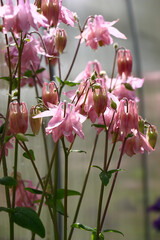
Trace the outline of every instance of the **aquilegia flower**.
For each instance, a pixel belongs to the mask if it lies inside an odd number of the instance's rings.
[[[48,26],[48,22],[46,18],[42,15],[37,12],[37,7],[29,2],[29,0],[23,1],[25,0],[19,0],[19,4],[16,6],[14,6],[12,1],[11,0],[7,0],[6,4],[5,5],[0,7],[0,17],[4,18],[3,19],[4,32],[8,32],[12,30],[14,33],[18,33],[23,32],[23,34],[27,33],[30,29],[30,27],[32,27],[37,30],[39,26],[47,27]]]
[[[118,38],[126,39],[126,36],[119,31],[114,27],[112,27],[118,20],[111,22],[106,22],[103,17],[104,16],[99,15],[95,15],[94,18],[89,18],[87,23],[88,25],[81,35],[82,41],[82,42],[85,41],[86,42],[86,46],[90,46],[92,49],[96,50],[98,47],[99,46],[109,45],[113,43],[113,40],[111,36],[112,35]]]
[[[30,188],[37,189],[33,184],[31,180],[23,180],[21,177],[21,175],[18,171],[17,176],[17,181],[18,183],[16,187],[15,204],[16,207],[28,207],[34,209],[36,209],[37,201],[38,200],[42,197],[41,196],[37,194],[34,194],[26,190],[25,188]]]
[[[73,142],[74,139],[73,132],[83,139],[84,139],[84,134],[82,130],[82,124],[86,119],[86,117],[82,115],[75,111],[75,106],[69,102],[67,107],[65,102],[62,102],[58,105],[60,106],[52,105],[52,107],[47,111],[45,111],[39,114],[35,117],[33,118],[53,116],[52,117],[51,119],[48,123],[48,125],[46,128],[46,134],[48,135],[52,133],[53,141],[56,142],[63,136],[65,136],[69,142]]]

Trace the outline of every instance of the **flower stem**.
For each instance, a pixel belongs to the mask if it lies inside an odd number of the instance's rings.
[[[97,240],[99,240],[100,226],[101,213],[102,209],[102,205],[104,190],[104,185],[105,184],[101,183],[101,187],[99,201],[98,213],[97,220]],[[106,130],[105,146],[104,160],[104,164],[103,169],[105,172],[107,162],[108,148],[108,130]]]
[[[98,135],[96,135],[94,143],[94,145],[90,161],[87,172],[83,185],[81,193],[77,206],[74,218],[72,223],[73,225],[76,221],[78,216],[82,201],[84,194],[87,184],[88,179],[92,164],[95,152],[98,139]],[[68,240],[71,240],[74,229],[75,228],[71,228],[69,235]]]
[[[24,149],[27,153],[29,156],[34,169],[40,184],[43,191],[43,193],[41,198],[40,207],[39,205],[38,215],[40,215],[41,210],[43,203],[44,197],[45,197],[47,204],[51,217],[54,227],[55,225],[56,227],[57,238],[55,239],[59,239],[58,234],[58,228],[56,224],[55,218],[52,212],[52,210],[49,202],[48,199],[47,195],[46,190],[50,177],[50,175],[51,171],[55,156],[58,143],[57,142],[53,153],[52,158],[50,165],[50,166],[46,180],[45,185],[46,186],[44,186],[39,173],[37,168],[31,155],[25,143],[23,142]],[[32,235],[32,240],[34,239],[35,234]]]
[[[114,177],[111,188],[109,194],[108,198],[104,211],[101,222],[100,226],[100,230],[101,232],[104,222],[105,218],[109,205],[113,191],[117,177],[118,173],[118,171],[117,171],[114,176]],[[119,169],[122,159],[124,149],[127,138],[125,138],[123,142],[121,151],[119,159],[117,166],[117,169]]]
[[[65,169],[64,184],[64,240],[67,240],[67,213],[68,203],[67,199],[68,200],[67,196],[68,186],[68,150],[66,150],[65,141],[64,143],[64,138],[61,138],[64,152],[65,156]]]

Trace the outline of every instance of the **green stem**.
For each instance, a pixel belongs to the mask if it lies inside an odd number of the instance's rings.
[[[101,183],[101,187],[99,201],[98,213],[97,220],[97,240],[99,240],[100,226],[101,213],[102,209],[102,205],[104,190],[104,185],[105,184]],[[108,146],[108,130],[106,130],[105,146],[104,160],[104,164],[103,169],[105,172],[107,162]]]
[[[88,179],[92,164],[95,152],[98,139],[98,135],[96,135],[94,143],[94,145],[90,161],[87,172],[83,185],[80,197],[78,203],[75,214],[72,224],[74,224],[76,222],[79,212],[83,198],[85,190],[87,185]],[[74,229],[75,228],[71,228],[69,235],[68,240],[71,240]]]
[[[14,179],[17,180],[17,174],[18,158],[18,142],[16,139],[15,144],[15,149],[14,164]],[[16,190],[16,186],[13,186],[13,190],[12,201],[12,208],[14,211],[15,206]],[[11,220],[12,237],[11,239],[14,239],[14,221]]]
[[[56,143],[56,144],[52,158],[50,166],[46,180],[45,185],[43,185],[43,183],[41,179],[40,175],[37,168],[31,155],[25,143],[23,142],[24,149],[27,153],[29,156],[34,169],[40,184],[43,192],[41,199],[40,206],[39,205],[38,215],[40,215],[41,210],[43,203],[44,197],[45,197],[49,211],[53,224],[54,226],[55,224],[56,228],[57,236],[58,236],[58,228],[56,225],[56,222],[53,214],[52,211],[50,204],[48,200],[48,197],[46,191],[47,187],[50,177],[50,175],[51,171],[55,156],[56,152],[57,144],[59,143]],[[33,233],[32,238],[33,240],[35,235]],[[56,238],[58,239],[60,238]]]
[[[68,183],[68,151],[66,150],[65,141],[64,143],[64,138],[62,138],[62,143],[65,156],[65,169],[64,184],[64,240],[67,240],[67,211],[68,203],[67,199],[68,201],[67,197]]]
[[[105,218],[109,205],[113,191],[117,177],[118,173],[118,171],[117,171],[114,176],[114,177],[111,188],[109,194],[106,204],[102,218],[100,226],[100,230],[101,232],[104,222]],[[117,170],[118,168],[119,170],[120,166],[122,159],[123,154],[125,145],[127,138],[125,138],[123,142],[121,151],[119,159],[117,166]]]
[[[54,180],[53,195],[52,193],[53,197],[53,211],[55,216],[55,220],[58,227],[57,221],[57,217],[56,204],[57,195],[58,181],[58,152],[57,150],[56,152],[55,160],[54,169]],[[55,228],[54,233],[55,239],[57,239],[56,230]],[[57,149],[58,151],[58,146],[57,145]]]

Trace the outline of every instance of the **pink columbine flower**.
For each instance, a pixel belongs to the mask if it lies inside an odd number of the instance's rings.
[[[23,32],[24,34],[28,32],[30,29],[30,27],[32,27],[37,30],[39,26],[47,27],[48,26],[48,22],[46,18],[42,15],[37,12],[37,7],[34,5],[29,3],[29,0],[23,1],[25,0],[19,0],[19,4],[16,6],[14,6],[11,0],[7,0],[6,5],[0,7],[0,17],[4,18],[3,19],[4,31],[7,32],[11,31],[11,30],[15,33]]]
[[[42,36],[45,46],[45,50],[44,47],[41,43],[41,41],[40,40],[38,44],[37,45],[37,52],[42,55],[45,56],[46,62],[47,65],[48,63],[48,57],[50,61],[54,66],[56,64],[58,59],[59,53],[56,48],[55,45],[55,38],[56,32],[55,28],[50,28],[49,32],[45,31],[44,32],[43,36]]]
[[[124,151],[123,153],[125,154],[125,153],[129,156],[131,157],[136,154],[138,153],[143,154],[145,150],[148,154],[149,153],[154,150],[148,142],[144,134],[143,134],[139,131],[136,129],[132,129],[132,132],[133,136],[128,138],[125,144]],[[121,144],[120,149],[121,151],[122,146]]]
[[[47,128],[46,126],[46,131],[47,135],[51,134],[52,132],[53,141],[56,142],[63,136],[65,136],[69,142],[73,142],[74,139],[73,132],[83,139],[84,139],[84,134],[82,130],[82,124],[86,119],[87,118],[75,111],[75,106],[72,104],[68,103],[68,105],[66,108],[66,104],[65,102],[61,102],[59,105],[59,106],[54,105],[47,111],[45,111],[39,114],[35,117],[33,118],[53,116],[49,122]]]
[[[136,78],[132,76],[129,76],[127,79],[123,74],[122,77],[118,76],[118,77],[111,80],[112,79],[108,79],[107,84],[108,89],[111,89],[113,94],[118,97],[119,101],[120,100],[124,98],[130,99],[137,102],[139,101],[139,99],[136,95],[136,89],[142,87],[144,82],[144,79]]]
[[[126,100],[121,100],[118,108],[117,111],[114,128],[114,130],[116,133],[118,129],[119,133],[119,138],[122,140],[128,136],[128,134],[132,133],[132,129],[135,129],[139,131],[138,118],[137,106],[135,102],[131,100],[130,99],[127,103]]]
[[[113,40],[111,36],[112,35],[118,38],[126,39],[126,36],[117,30],[116,28],[112,27],[118,20],[111,22],[106,22],[103,17],[104,16],[99,15],[95,15],[94,18],[89,18],[88,21],[88,25],[87,27],[81,35],[82,41],[82,42],[85,41],[86,42],[86,46],[90,46],[92,49],[96,50],[98,47],[99,46],[109,45],[113,43]]]
[[[34,194],[24,189],[26,188],[30,188],[37,189],[33,184],[32,181],[28,180],[23,180],[20,173],[19,172],[17,177],[18,185],[16,187],[16,192],[15,203],[15,207],[28,207],[34,209],[36,209],[36,205],[38,204],[35,202],[41,198],[41,196],[37,194]]]
[[[49,85],[46,81],[43,85],[42,94],[42,98],[45,105],[48,106],[48,102],[49,103],[56,105],[57,105],[58,101],[58,95],[57,88],[55,84],[55,82],[50,82]],[[49,87],[49,91],[47,91],[47,84]]]
[[[20,104],[17,102],[11,102],[9,108],[9,123],[10,131],[15,134],[19,133],[23,133],[23,134],[27,131],[28,125],[28,112],[27,107],[25,102],[20,103]]]

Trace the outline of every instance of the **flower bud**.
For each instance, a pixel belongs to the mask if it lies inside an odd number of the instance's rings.
[[[151,126],[149,126],[147,130],[147,138],[149,143],[154,150],[157,140],[157,136],[158,136],[156,127],[153,125]]]
[[[9,112],[9,124],[11,132],[15,134],[20,133],[26,134],[24,133],[27,131],[28,125],[28,112],[27,108],[26,103],[23,102],[19,104],[18,102],[12,102],[10,103]]]
[[[132,71],[132,58],[131,51],[127,49],[125,51],[125,73],[126,77],[130,76]]]
[[[54,82],[50,82],[49,85],[49,91],[47,91],[47,87],[46,87],[48,84],[46,81],[43,86],[42,94],[42,98],[45,105],[48,106],[47,102],[48,104],[48,102],[53,104],[57,105],[58,101],[58,95],[56,86]]]
[[[104,87],[104,83],[102,87],[102,85],[98,87],[97,88],[97,84],[95,89],[94,87],[93,94],[93,98],[95,110],[98,116],[102,113],[104,113],[106,109],[107,105],[107,91],[105,85]]]
[[[33,106],[32,106],[30,110],[30,112],[29,119],[31,128],[34,135],[38,135],[40,128],[42,124],[42,118],[34,118],[36,119],[32,118],[41,112],[36,108]]]
[[[118,52],[117,61],[118,72],[121,77],[122,75],[125,71],[125,59],[124,50],[120,49]]]
[[[139,127],[139,131],[144,134],[145,126],[145,121],[141,118],[143,117],[139,116],[138,123]]]
[[[124,73],[126,77],[130,76],[132,71],[132,56],[130,50],[127,49],[123,50],[125,49],[121,49],[118,51],[117,62],[118,72],[121,77],[123,73]]]
[[[59,18],[59,0],[42,0],[42,7],[41,5],[42,11],[44,16],[48,19],[49,25],[56,28]]]
[[[57,29],[56,31],[55,42],[55,46],[58,52],[61,53],[62,53],[66,45],[67,41],[67,37],[66,33],[64,29]]]

